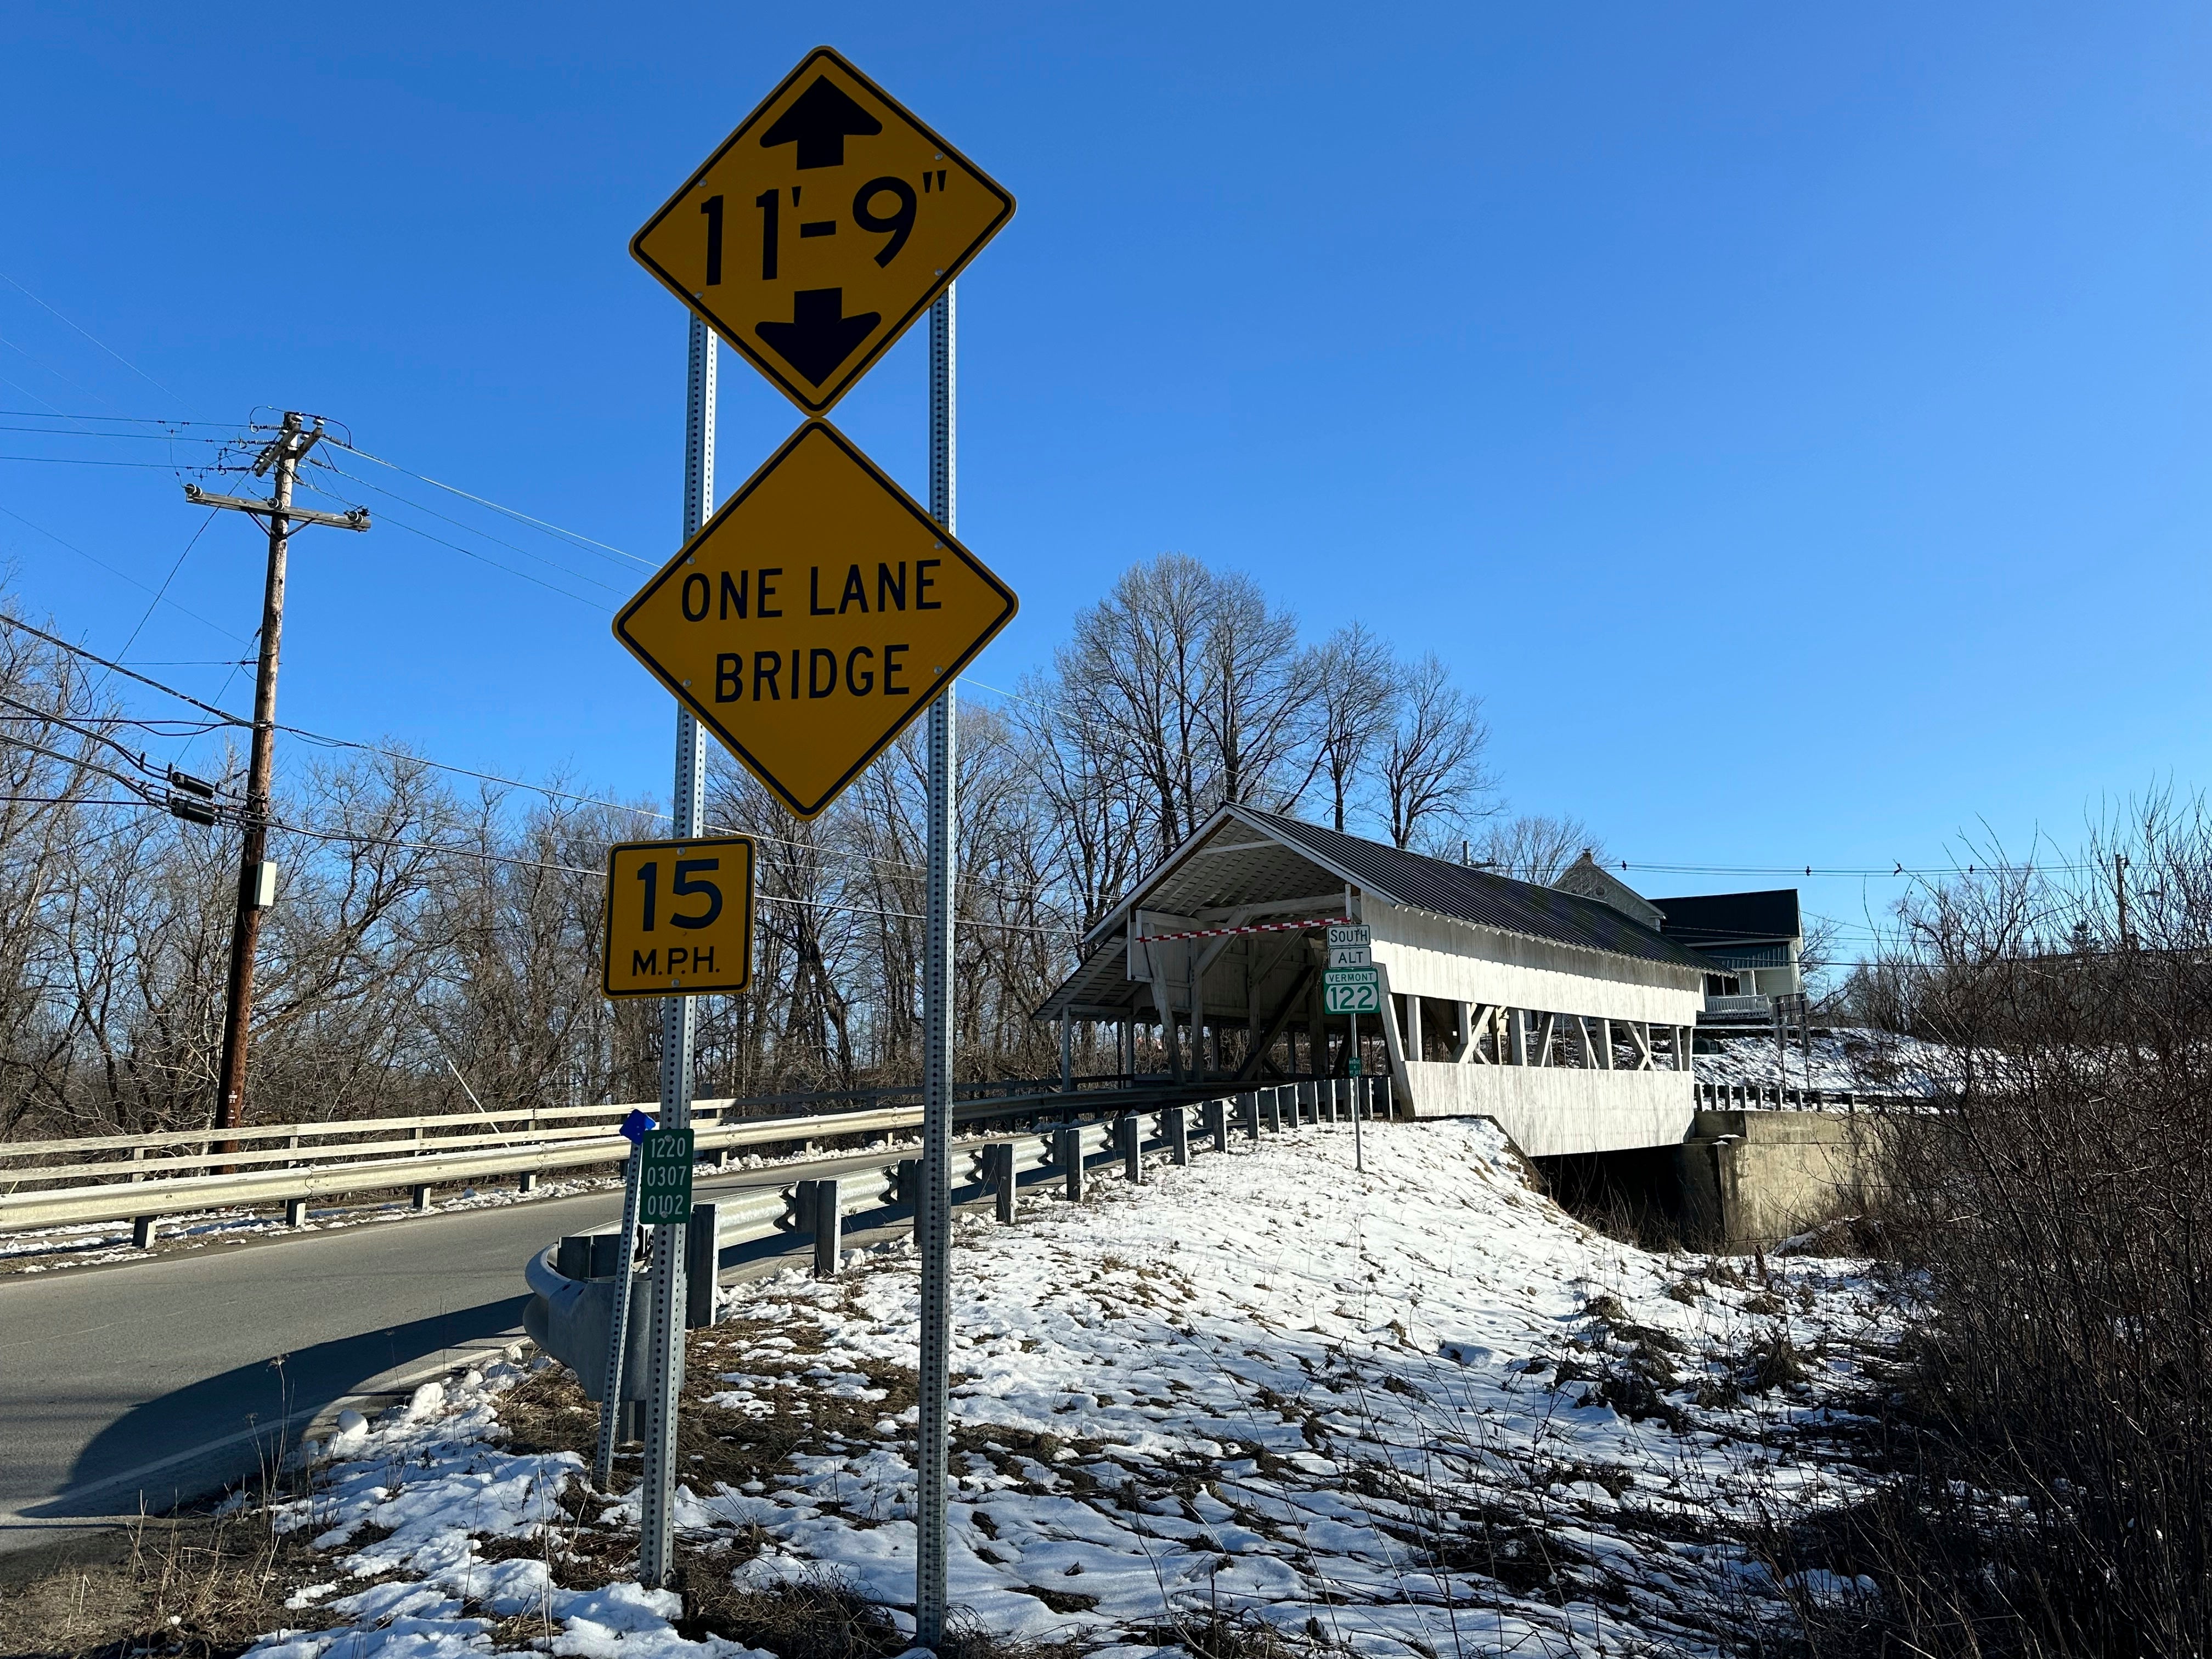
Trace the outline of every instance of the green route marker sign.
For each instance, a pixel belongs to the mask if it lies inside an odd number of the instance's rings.
[[[694,1148],[694,1131],[684,1129],[653,1129],[644,1133],[637,1154],[641,1160],[640,1221],[645,1225],[688,1224],[691,1214]]]
[[[1324,1011],[1330,1014],[1376,1013],[1380,1012],[1380,969],[1370,967],[1336,968],[1326,970],[1323,976]]]

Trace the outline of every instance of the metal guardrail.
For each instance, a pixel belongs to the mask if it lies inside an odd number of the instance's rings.
[[[1392,1097],[1388,1077],[1311,1080],[1211,1097],[1123,1110],[1108,1120],[1055,1121],[1017,1134],[979,1137],[957,1145],[951,1187],[956,1206],[997,1195],[1001,1221],[1013,1219],[1012,1195],[1025,1174],[1057,1173],[1071,1199],[1079,1199],[1099,1160],[1120,1161],[1124,1179],[1142,1182],[1144,1156],[1164,1152],[1178,1165],[1201,1151],[1226,1152],[1236,1139],[1253,1141],[1300,1124],[1348,1121],[1362,1093],[1370,1117],[1388,1113]],[[780,1182],[715,1197],[710,1252],[784,1237],[813,1239],[817,1277],[835,1276],[843,1220],[853,1216],[911,1216],[920,1182],[921,1158],[912,1151],[802,1166]],[[619,1245],[609,1252],[609,1269],[594,1273],[578,1260],[563,1271],[562,1244],[535,1253],[525,1266],[525,1279],[540,1303],[526,1321],[542,1346],[577,1373],[590,1400],[602,1396],[614,1282],[643,1283]],[[711,1303],[698,1303],[687,1314],[689,1325],[711,1322]],[[626,1374],[623,1398],[635,1399],[642,1392]],[[642,1342],[629,1343],[628,1371],[641,1356]],[[819,1201],[825,1188],[835,1202],[834,1218]],[[1048,1097],[1067,1105],[1071,1096]]]
[[[547,1171],[620,1163],[630,1149],[614,1127],[632,1106],[540,1110],[537,1121],[595,1116],[610,1121],[603,1126],[477,1133],[315,1150],[285,1148],[276,1168],[246,1152],[198,1154],[178,1163],[234,1166],[223,1173],[137,1179],[131,1162],[52,1164],[40,1170],[0,1173],[14,1189],[0,1194],[0,1231],[119,1219],[137,1222],[143,1243],[155,1217],[212,1208],[284,1202],[296,1220],[307,1202],[378,1190],[411,1189],[421,1206],[430,1188],[520,1175],[526,1189]],[[695,1103],[695,1145],[719,1167],[735,1149],[910,1130],[921,1122],[920,1105],[763,1117],[729,1115],[758,1101],[711,1101]],[[974,1098],[955,1105],[956,1123],[1044,1113],[1122,1111],[1194,1097],[1205,1091],[1199,1085],[1159,1085]],[[388,1122],[421,1125],[422,1120],[354,1121],[343,1125],[279,1126],[234,1133],[240,1141],[314,1127],[332,1133],[381,1133]],[[432,1121],[470,1128],[483,1120],[451,1117]],[[41,1143],[16,1143],[7,1152],[19,1156]],[[516,1119],[531,1114],[502,1113],[485,1116]]]
[[[654,1109],[653,1102],[568,1107],[542,1107],[387,1117],[343,1119],[246,1126],[222,1131],[207,1127],[77,1138],[0,1141],[0,1164],[111,1151],[126,1151],[141,1170],[152,1167],[143,1153],[177,1146],[198,1146],[201,1151],[176,1161],[191,1164],[239,1163],[247,1157],[296,1157],[300,1142],[351,1135],[388,1135],[408,1130],[418,1143],[434,1130],[465,1132],[492,1125],[489,1138],[501,1138],[501,1124],[534,1133],[542,1126],[595,1119],[619,1121],[634,1109]],[[732,1112],[748,1115],[781,1105],[872,1109],[896,1100],[920,1100],[919,1084],[857,1090],[798,1091],[754,1097],[702,1099],[694,1103],[694,1115],[708,1120]],[[955,1084],[955,1098],[982,1098],[1060,1092],[1057,1079],[1010,1079]],[[1142,1079],[1108,1075],[1074,1078],[1075,1091],[1146,1086]],[[241,1146],[274,1140],[286,1142],[282,1152],[249,1155],[214,1152],[215,1142]],[[331,1148],[332,1157],[362,1148]],[[80,1170],[103,1167],[96,1163],[80,1166]]]
[[[1695,1105],[1701,1109],[1728,1110],[1786,1109],[1821,1111],[1853,1110],[1897,1105],[1925,1105],[1927,1097],[1855,1090],[1829,1090],[1795,1087],[1767,1083],[1698,1082],[1695,1085]]]

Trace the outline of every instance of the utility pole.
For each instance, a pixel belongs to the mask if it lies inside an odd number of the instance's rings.
[[[2114,879],[2118,911],[2118,946],[2124,951],[2131,947],[2129,927],[2127,894],[2125,873],[2129,861],[2125,854],[2115,853],[2114,857]]]
[[[325,434],[324,420],[288,411],[276,436],[264,447],[252,470],[258,477],[275,471],[272,496],[266,500],[210,494],[186,483],[184,494],[191,504],[244,512],[266,523],[269,542],[263,618],[259,634],[254,708],[234,933],[229,963],[224,1036],[215,1128],[233,1130],[242,1124],[255,957],[261,912],[274,898],[274,870],[265,860],[273,765],[274,717],[289,539],[295,526],[313,524],[364,532],[370,527],[367,508],[338,514],[295,507],[292,498],[299,463]],[[214,1149],[223,1153],[235,1150],[235,1143],[225,1140]]]

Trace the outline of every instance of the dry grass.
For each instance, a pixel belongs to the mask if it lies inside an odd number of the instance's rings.
[[[280,1625],[307,1630],[329,1622],[313,1610],[287,1610],[285,1602],[297,1589],[333,1576],[332,1559],[293,1535],[275,1533],[264,1510],[222,1516],[200,1515],[143,1522],[110,1547],[80,1552],[12,1589],[0,1589],[0,1654],[11,1659],[231,1659]]]

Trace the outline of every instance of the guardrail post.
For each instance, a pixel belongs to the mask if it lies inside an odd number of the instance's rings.
[[[1237,1108],[1240,1119],[1245,1125],[1249,1139],[1256,1142],[1261,1136],[1261,1112],[1258,1091],[1251,1091],[1237,1097]]]
[[[1228,1133],[1225,1122],[1226,1103],[1218,1097],[1204,1103],[1201,1108],[1203,1132],[1213,1142],[1213,1149],[1218,1152],[1226,1151],[1228,1143]]]
[[[563,1278],[580,1281],[590,1279],[592,1242],[589,1235],[562,1236],[559,1241],[555,1255],[555,1271]]]
[[[518,1191],[526,1194],[537,1190],[540,1177],[539,1172],[535,1170],[526,1170],[520,1173],[518,1179]]]
[[[1066,1127],[1057,1130],[1055,1139],[1055,1161],[1064,1170],[1066,1198],[1070,1202],[1079,1202],[1083,1197],[1083,1158],[1080,1128]]]
[[[307,1201],[305,1198],[294,1198],[284,1200],[284,1224],[288,1227],[298,1227],[305,1223]]]
[[[1165,1108],[1161,1114],[1164,1130],[1170,1145],[1170,1161],[1176,1166],[1187,1166],[1190,1160],[1187,1109],[1180,1104]]]
[[[1012,1142],[995,1144],[990,1150],[993,1186],[994,1189],[996,1219],[1002,1224],[1012,1224],[1015,1222],[1018,1195],[1017,1171],[1015,1167],[1016,1148]]]
[[[842,1255],[842,1215],[839,1181],[833,1176],[808,1182],[811,1188],[813,1249],[812,1277],[822,1281],[837,1278]]]
[[[149,1249],[156,1236],[158,1226],[158,1217],[143,1216],[133,1218],[133,1248],[143,1250]]]
[[[719,1223],[718,1205],[694,1203],[685,1237],[686,1297],[685,1328],[703,1328],[714,1322],[719,1267]]]
[[[626,1264],[623,1259],[623,1239],[619,1234],[598,1234],[587,1236],[589,1249],[587,1277],[593,1279],[613,1279],[624,1273]]]
[[[1116,1127],[1123,1157],[1125,1177],[1131,1184],[1143,1184],[1141,1121],[1138,1115],[1129,1115],[1119,1119]]]
[[[425,1212],[429,1209],[431,1187],[427,1184],[416,1184],[411,1188],[411,1207],[417,1212]]]

